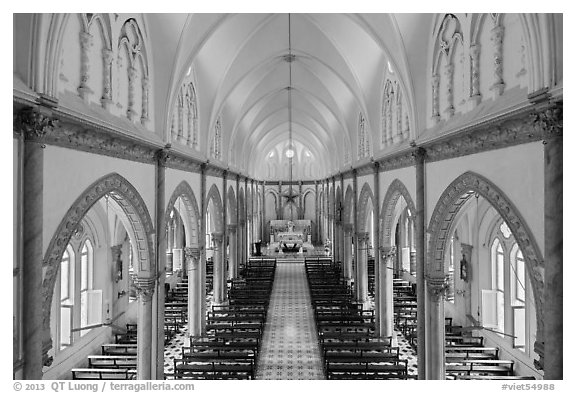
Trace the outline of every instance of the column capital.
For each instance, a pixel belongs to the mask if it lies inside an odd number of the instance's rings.
[[[58,121],[53,119],[48,110],[30,108],[26,108],[18,112],[15,116],[14,121],[14,125],[16,132],[21,133],[26,141],[41,142],[45,138],[46,134],[52,131],[57,125]]]
[[[416,146],[415,142],[411,143],[411,147],[413,147],[412,156],[413,157],[416,164],[420,164],[423,163],[426,157],[426,151],[424,148]]]
[[[356,235],[359,242],[367,242],[369,239],[369,233],[367,232],[357,232],[357,234]]]
[[[449,287],[448,280],[447,276],[436,277],[436,276],[432,277],[426,277],[426,285],[430,296],[433,302],[440,302],[447,292]]]
[[[155,280],[150,278],[136,278],[136,290],[138,298],[140,298],[145,302],[151,302],[154,292]]]
[[[383,262],[388,258],[393,258],[395,257],[397,252],[397,248],[395,246],[389,247],[385,246],[381,246],[380,249],[381,255],[382,257],[381,262]]]
[[[221,232],[213,232],[212,234],[211,232],[212,241],[217,242],[215,243],[221,244],[223,240],[223,233]]]
[[[228,224],[227,226],[228,232],[232,234],[236,233],[237,225],[235,224]]]
[[[343,223],[343,228],[345,232],[347,235],[351,235],[353,230],[353,225],[349,223],[345,223],[344,225]]]
[[[190,259],[190,258],[194,259],[199,260],[201,252],[200,248],[197,246],[195,247],[186,247],[184,248],[184,252],[185,258]]]
[[[558,103],[543,111],[532,114],[532,119],[535,126],[541,130],[544,143],[548,140],[557,137],[563,137],[563,107],[562,103]]]
[[[164,148],[160,149],[156,152],[156,158],[158,162],[159,166],[165,167],[170,158],[170,153],[169,149],[171,148],[171,144],[167,144]]]

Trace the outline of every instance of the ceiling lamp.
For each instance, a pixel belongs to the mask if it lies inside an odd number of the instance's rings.
[[[289,140],[288,147],[285,154],[289,161],[289,188],[284,196],[290,204],[290,220],[294,220],[294,211],[293,213],[294,200],[298,193],[293,191],[292,185],[293,181],[293,159],[295,155],[295,150],[292,138],[292,63],[295,59],[295,55],[292,54],[291,47],[291,14],[288,14],[288,43],[289,49],[288,54],[282,58],[289,64],[289,85],[286,89],[288,92],[288,110]]]

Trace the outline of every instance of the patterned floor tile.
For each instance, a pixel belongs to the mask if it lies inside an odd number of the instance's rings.
[[[278,263],[271,299],[266,326],[264,332],[256,379],[273,379],[277,380],[294,379],[324,379],[316,329],[313,318],[313,314],[305,272],[304,264],[300,262],[284,262]]]

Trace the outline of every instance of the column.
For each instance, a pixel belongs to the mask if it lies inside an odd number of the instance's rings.
[[[80,79],[80,84],[77,89],[79,94],[82,99],[86,100],[90,97],[88,96],[94,92],[89,88],[88,83],[90,76],[90,66],[89,51],[93,44],[93,36],[87,32],[80,32],[81,56]]]
[[[237,227],[234,223],[228,226],[229,242],[229,253],[230,255],[228,277],[229,279],[233,279],[237,278],[238,274],[237,259],[236,257],[237,253]]]
[[[199,296],[200,294],[199,288],[200,286],[200,271],[199,267],[200,263],[200,249],[197,247],[185,247],[184,252],[188,274],[188,333],[189,337],[201,336],[201,327],[202,311],[201,302],[203,298]]]
[[[141,120],[141,124],[146,127],[149,121],[148,113],[149,105],[149,88],[150,82],[148,77],[144,75],[142,78],[142,97]]]
[[[262,227],[261,232],[262,234],[261,239],[263,244],[268,243],[269,239],[269,235],[266,231],[266,214],[265,187],[266,183],[265,180],[262,184],[262,200],[261,204],[262,208],[262,221],[261,223]]]
[[[129,88],[128,93],[128,104],[127,117],[133,122],[137,113],[135,110],[135,100],[136,78],[138,73],[137,69],[132,66],[131,65],[128,69]]]
[[[224,274],[223,263],[223,252],[222,247],[223,233],[212,233],[212,238],[214,250],[213,274],[214,302],[215,304],[219,304],[223,303],[224,299],[224,293],[225,289],[222,284],[223,284],[222,275]]]
[[[344,224],[344,258],[343,265],[344,277],[347,282],[350,283],[352,276],[352,236],[353,230],[352,224]]]
[[[545,188],[544,203],[545,216],[544,229],[545,238],[544,255],[545,266],[544,289],[544,378],[548,380],[563,379],[563,237],[563,111],[562,102],[537,115],[536,119],[543,131],[544,153],[544,184]]]
[[[152,330],[153,317],[152,302],[154,291],[154,280],[138,278],[137,283],[138,314],[137,323],[137,379],[142,380],[148,380],[152,379],[152,341],[153,337]]]
[[[223,221],[224,225],[223,229],[222,246],[221,244],[222,252],[222,272],[221,276],[222,286],[222,301],[225,302],[227,298],[227,290],[228,268],[228,239],[227,241],[228,233],[228,229],[226,224],[228,221],[228,201],[227,178],[228,172],[224,170],[223,175],[223,191],[222,195],[223,199]]]
[[[155,317],[155,322],[152,327],[155,334],[152,342],[153,358],[155,362],[152,374],[152,379],[164,379],[164,340],[165,336],[164,332],[165,320],[164,321],[165,298],[164,287],[166,275],[166,254],[162,252],[156,252],[156,277],[157,277],[154,303],[153,310]],[[166,166],[169,159],[169,153],[168,149],[162,149],[157,152],[155,184],[156,188],[155,198],[156,204],[155,208],[156,228],[156,250],[166,250],[165,199],[165,180]]]
[[[357,191],[357,173],[356,169],[352,169],[353,177],[353,191],[352,212],[353,232],[356,236],[354,243],[354,261],[355,269],[353,269],[353,276],[355,281],[354,285],[355,289],[356,294],[359,283],[358,279],[359,261],[360,257],[359,252],[359,240],[356,232],[358,228],[357,217],[358,189]]]
[[[458,267],[460,270],[460,279],[465,282],[464,289],[465,315],[472,315],[471,302],[472,285],[472,280],[471,280],[473,272],[472,265],[472,254],[473,246],[468,244],[461,243],[460,246],[461,250],[462,258]],[[465,264],[465,267],[462,265]]]
[[[43,353],[47,352],[48,348],[43,348],[43,340],[46,347],[51,346],[50,332],[43,329],[43,297],[42,292],[43,236],[43,148],[42,141],[47,132],[51,131],[53,124],[47,113],[45,114],[27,109],[18,113],[15,122],[15,128],[21,132],[24,140],[22,165],[23,169],[22,175],[23,187],[22,224],[21,232],[23,237],[22,258],[22,311],[23,355],[24,364],[23,373],[23,379],[42,379]]]
[[[426,341],[425,336],[426,332],[425,325],[425,285],[424,281],[425,263],[425,238],[426,234],[425,219],[425,197],[424,193],[425,189],[425,176],[424,169],[425,150],[422,148],[415,148],[413,152],[416,168],[416,180],[415,223],[414,221],[415,231],[416,261],[417,305],[417,332],[418,342],[417,346],[418,360],[418,379],[426,379]]]
[[[167,228],[168,235],[167,239],[166,260],[166,267],[167,273],[173,273],[173,255],[174,233],[174,220],[170,218]]]
[[[497,24],[491,31],[491,37],[494,47],[494,84],[489,88],[495,92],[494,99],[498,98],[502,94],[504,90],[505,84],[503,80],[503,45],[504,27]]]
[[[357,279],[358,279],[356,287],[357,301],[363,303],[367,301],[368,297],[368,284],[367,263],[369,236],[368,232],[357,233],[358,242],[357,269]]]
[[[100,98],[103,109],[110,110],[113,102],[112,97],[112,64],[114,60],[114,56],[113,51],[107,48],[102,49],[103,67],[103,93],[101,99]]]
[[[380,323],[378,333],[380,337],[393,336],[394,331],[393,320],[393,262],[396,256],[396,247],[382,247],[380,250],[381,255],[378,274],[379,300],[377,312],[380,316]]]
[[[385,270],[383,266],[380,263],[380,230],[380,195],[379,172],[379,163],[374,161],[374,196],[375,202],[373,207],[374,221],[374,226],[373,231],[374,237],[373,241],[374,257],[374,288],[375,308],[376,316],[375,320],[377,328],[386,322],[381,319],[385,315],[378,312],[379,307],[383,304],[383,299],[380,292],[386,288],[379,285],[378,279],[380,275],[380,270]]]
[[[206,318],[203,318],[206,314],[206,236],[206,164],[202,163],[201,166],[200,200],[201,209],[200,226],[200,234],[199,238],[200,242],[200,276],[199,297],[201,304],[201,332],[205,334],[206,328]]]
[[[315,228],[313,240],[314,244],[318,244],[320,241],[320,237],[319,235],[320,231],[319,212],[320,210],[318,204],[319,206],[318,189],[318,184],[316,180],[314,181],[315,189]]]
[[[441,380],[445,379],[445,346],[444,305],[444,299],[448,286],[447,281],[447,277],[428,277],[426,283],[428,294],[428,300],[427,307],[428,311],[426,327],[428,331],[429,342],[427,346],[426,363],[426,379],[431,380]],[[422,337],[418,336],[418,345]],[[420,362],[417,366],[420,367]]]

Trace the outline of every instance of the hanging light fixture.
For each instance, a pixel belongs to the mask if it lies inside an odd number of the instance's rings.
[[[289,187],[288,191],[284,196],[290,204],[290,220],[294,220],[294,215],[293,210],[294,200],[298,195],[298,193],[294,193],[292,186],[293,180],[293,159],[295,155],[295,148],[293,143],[292,134],[292,63],[295,59],[295,55],[292,54],[291,45],[291,14],[288,14],[288,54],[284,56],[284,60],[288,63],[289,73],[289,84],[286,89],[288,92],[288,116],[289,140],[288,147],[285,154],[289,161]]]

